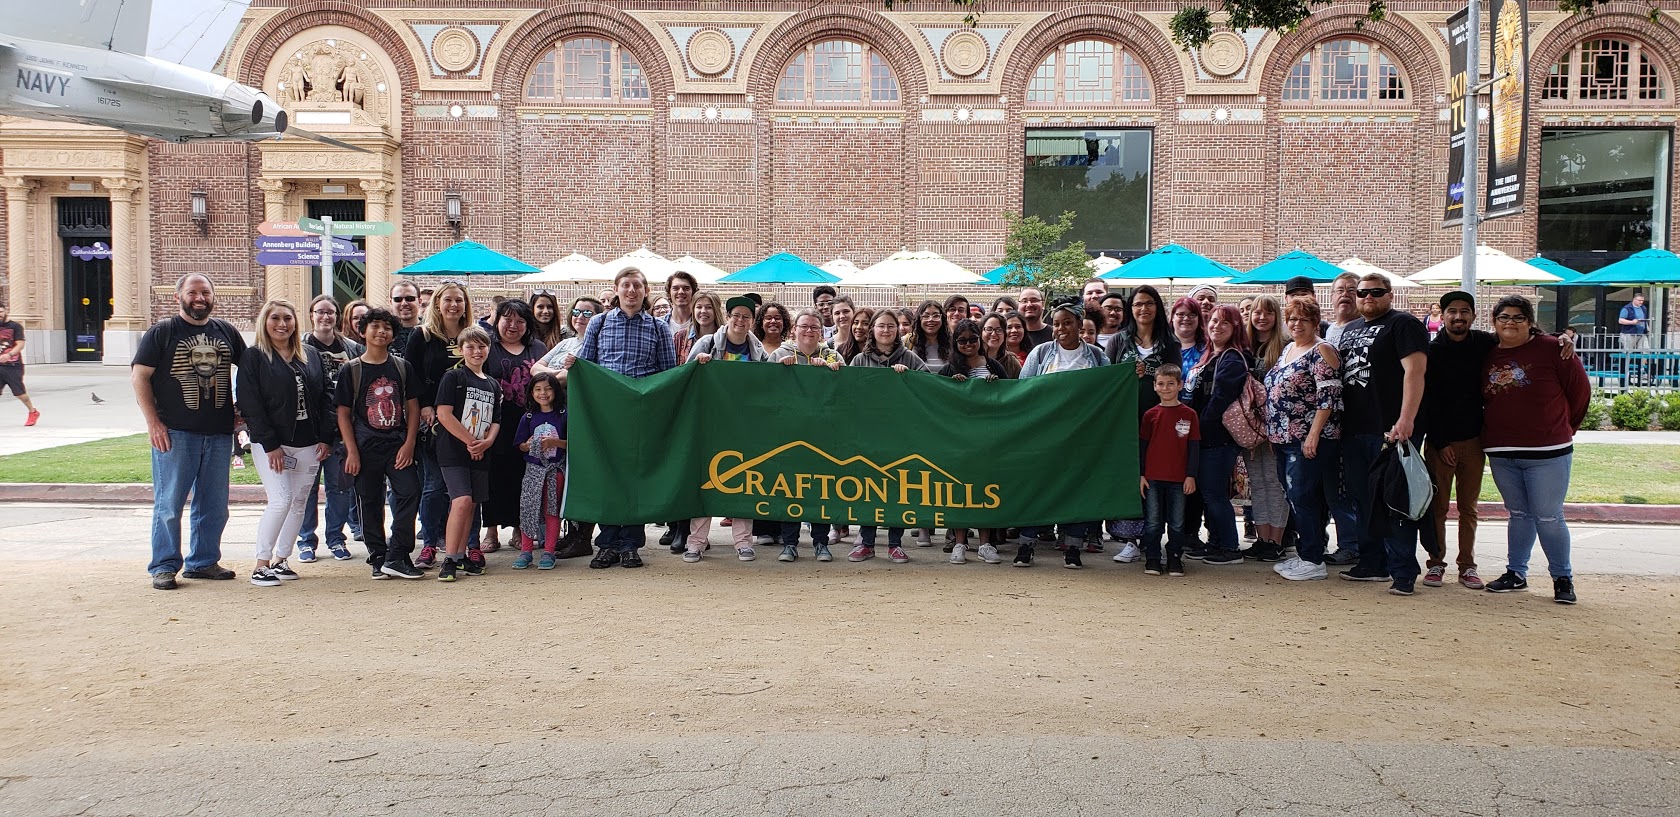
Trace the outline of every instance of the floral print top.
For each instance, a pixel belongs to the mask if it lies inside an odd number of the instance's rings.
[[[1338,439],[1342,384],[1338,367],[1331,364],[1320,352],[1320,346],[1316,346],[1286,363],[1283,358],[1263,377],[1266,391],[1265,432],[1268,440],[1275,444],[1302,443],[1309,434],[1316,412],[1321,409],[1331,409],[1332,413],[1321,434],[1321,439]]]

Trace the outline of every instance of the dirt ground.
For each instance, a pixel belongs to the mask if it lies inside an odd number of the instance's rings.
[[[116,560],[34,565],[0,580],[0,758],[38,750],[143,751],[186,744],[344,737],[498,739],[534,736],[759,734],[1173,736],[1670,749],[1680,745],[1680,578],[1583,577],[1578,608],[1553,605],[1547,592],[1498,597],[1449,585],[1406,599],[1388,596],[1381,584],[1283,582],[1264,565],[1193,569],[1187,579],[1156,578],[1106,560],[1078,573],[1051,562],[1028,570],[978,564],[946,566],[937,550],[913,550],[911,565],[796,562],[709,560],[690,566],[651,547],[648,569],[591,571],[575,559],[550,572],[508,570],[511,553],[492,554],[490,575],[447,585],[429,580],[371,582],[361,561],[298,566],[305,579],[279,588],[255,588],[244,582],[185,582],[178,592],[153,592],[136,564]]]

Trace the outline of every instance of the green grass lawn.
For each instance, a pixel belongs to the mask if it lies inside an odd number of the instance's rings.
[[[1680,504],[1680,445],[1577,445],[1569,495],[1571,502],[1601,502],[1639,504]],[[146,434],[60,447],[0,457],[0,483],[99,483],[150,482],[150,449]],[[254,467],[232,470],[232,483],[244,485],[261,484]],[[1484,480],[1482,499],[1492,501],[1500,499],[1490,474]]]

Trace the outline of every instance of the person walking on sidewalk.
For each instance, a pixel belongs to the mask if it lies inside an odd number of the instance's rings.
[[[25,426],[34,426],[39,418],[39,413],[26,391],[22,358],[26,335],[20,324],[9,320],[9,304],[0,299],[0,394],[9,388],[14,396],[25,405],[27,412]]]
[[[176,281],[178,314],[151,327],[141,339],[131,366],[131,380],[152,446],[152,479],[154,498],[149,571],[154,589],[174,590],[177,572],[189,579],[231,580],[236,573],[219,565],[222,537],[228,517],[228,489],[235,419],[232,389],[234,362],[243,357],[247,344],[230,323],[210,316],[215,308],[214,286],[207,276],[191,273]],[[181,517],[189,492],[192,496],[190,548],[183,566],[181,551]]]

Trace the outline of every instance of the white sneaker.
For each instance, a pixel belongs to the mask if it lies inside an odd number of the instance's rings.
[[[996,564],[1002,562],[995,546],[991,544],[982,544],[978,550],[979,559],[988,564]]]
[[[1295,567],[1299,563],[1303,561],[1298,557],[1290,557],[1288,559],[1275,563],[1272,569],[1281,576]]]
[[[919,547],[932,547],[933,543],[929,531],[925,529],[918,529],[915,533],[915,540]]]
[[[772,536],[755,536],[752,543],[756,546],[771,545],[776,543],[776,538]]]
[[[967,560],[966,555],[967,548],[965,544],[959,543],[954,545],[950,556],[948,560],[950,564],[965,564]]]
[[[1142,551],[1134,544],[1128,543],[1113,557],[1113,561],[1124,563],[1134,563],[1138,561],[1142,558]]]
[[[1322,580],[1327,578],[1328,572],[1326,566],[1322,564],[1315,564],[1304,561],[1299,561],[1286,572],[1280,570],[1279,575],[1288,580],[1295,581]]]
[[[831,531],[829,538],[831,545],[838,545],[851,542],[854,538],[853,532],[848,529],[844,534],[837,529]]]

